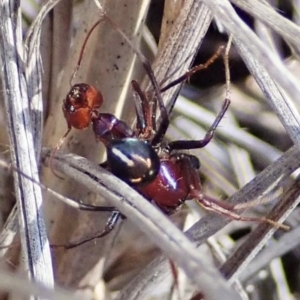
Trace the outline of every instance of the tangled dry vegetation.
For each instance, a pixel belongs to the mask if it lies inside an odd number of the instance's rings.
[[[0,288],[3,292],[1,300],[34,294],[41,299],[210,299],[299,299],[299,250],[298,207],[300,184],[296,172],[299,167],[300,127],[299,106],[300,86],[297,79],[299,73],[300,33],[299,23],[300,7],[298,0],[277,1],[277,7],[272,7],[267,0],[211,0],[165,1],[163,12],[159,11],[160,1],[139,0],[95,1],[46,0],[23,38],[18,1],[1,0],[0,12],[1,92],[1,165],[11,161],[22,172],[42,183],[60,194],[84,203],[116,206],[126,217],[110,235],[67,251],[49,248],[49,244],[61,244],[92,235],[104,227],[109,213],[81,212],[68,206],[52,194],[17,172],[2,167],[0,186],[2,231],[0,237],[0,245],[11,245],[0,250],[1,259]],[[178,213],[170,217],[165,216],[124,183],[107,173],[99,171],[97,164],[104,159],[103,150],[90,129],[82,131],[73,130],[53,161],[53,167],[63,178],[56,177],[48,166],[49,149],[53,148],[68,128],[61,109],[62,101],[70,88],[70,79],[76,65],[83,42],[89,29],[100,18],[104,11],[151,61],[157,81],[167,83],[185,72],[198,53],[197,63],[201,63],[232,35],[233,43],[229,56],[231,76],[230,96],[231,105],[212,142],[206,148],[190,151],[200,158],[203,188],[206,194],[233,204],[270,200],[267,204],[254,206],[241,214],[267,218],[290,225],[290,231],[277,230],[269,224],[237,222],[214,213],[205,211],[196,203],[186,203]],[[153,91],[141,63],[132,48],[108,22],[103,21],[90,38],[74,82],[86,82],[99,88],[105,98],[101,111],[114,114],[128,124],[135,124],[135,115],[130,81],[135,78],[150,96]],[[190,80],[195,86],[200,79],[203,88],[186,86],[178,97],[179,85],[162,94],[169,111],[177,97],[176,105],[171,115],[172,122],[167,133],[167,139],[201,139],[212,122],[225,97],[225,74],[223,62],[217,63]],[[179,269],[176,285],[169,258]],[[53,273],[56,285],[67,289],[53,288]],[[152,34],[159,40],[158,48]],[[15,200],[19,209],[12,208]],[[33,279],[29,282],[24,273]]]

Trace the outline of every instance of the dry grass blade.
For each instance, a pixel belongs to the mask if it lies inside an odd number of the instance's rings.
[[[8,245],[12,244],[14,240],[19,229],[19,226],[17,218],[17,206],[14,206],[14,207],[11,212],[10,215],[6,221],[6,223],[3,228],[0,237],[0,245]],[[0,254],[2,259],[4,258],[6,254],[9,250],[9,248],[5,248],[0,250]]]
[[[32,126],[29,113],[29,107],[28,92],[25,79],[25,71],[22,64],[23,52],[23,47],[20,28],[18,26],[19,20],[13,17],[18,14],[19,6],[13,6],[7,1],[2,1],[0,10],[1,16],[1,58],[3,66],[3,78],[4,90],[8,91],[4,96],[12,150],[12,160],[19,169],[38,180],[36,154],[34,150]],[[22,248],[25,261],[25,268],[30,278],[50,286],[53,285],[52,265],[49,246],[47,238],[42,209],[42,197],[40,188],[16,173],[15,176],[15,191],[18,197],[19,219]]]
[[[262,2],[255,0],[250,2],[246,0],[231,0],[232,4],[233,3],[242,9],[250,13],[251,15],[267,25],[292,44],[297,48],[299,48],[300,42],[300,30],[298,26],[292,22],[280,15],[272,6]]]
[[[236,44],[242,56],[250,71],[256,79],[257,82],[266,97],[266,99],[270,101],[270,104],[273,108],[290,137],[297,146],[300,143],[299,136],[299,115],[296,107],[289,97],[286,96],[284,92],[280,90],[263,67],[249,55],[244,46],[243,47],[238,41]]]
[[[244,270],[249,263],[257,254],[272,236],[276,229],[270,225],[264,224],[260,224],[249,236],[247,242],[243,243],[232,255],[220,269],[224,276],[230,280],[230,282],[234,282],[236,278],[238,278],[239,273]],[[291,212],[300,202],[300,180],[298,177],[291,187],[290,187],[281,200],[272,210],[268,217],[273,220],[277,221],[281,219],[285,219]]]
[[[43,7],[35,21],[31,26],[28,33],[24,46],[25,51],[24,52],[24,56],[26,63],[26,76],[27,84],[28,96],[30,100],[30,109],[31,119],[33,126],[33,133],[34,147],[38,163],[42,146],[43,120],[44,109],[43,105],[42,88],[42,74],[43,68],[41,58],[40,46],[42,23],[51,9],[61,0],[57,0],[55,1],[48,1]]]
[[[255,260],[250,263],[244,271],[243,270],[240,276],[239,275],[240,280],[245,281],[255,274],[260,270],[268,265],[270,261],[283,255],[291,251],[299,245],[299,240],[300,228],[295,229],[288,232],[277,241],[269,241],[268,245],[266,245],[264,249],[258,254]]]

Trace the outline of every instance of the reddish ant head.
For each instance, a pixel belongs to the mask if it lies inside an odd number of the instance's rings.
[[[71,129],[73,127],[80,130],[88,127],[92,121],[92,119],[98,116],[98,110],[101,106],[103,102],[103,98],[101,93],[97,89],[92,86],[82,83],[73,85],[63,102],[62,110],[68,125],[68,130],[60,140],[52,152],[50,158],[50,167],[55,175],[60,178],[61,177],[57,175],[52,167],[52,161],[53,157],[58,149],[60,148]]]
[[[101,106],[103,102],[103,98],[100,92],[95,88],[89,85],[82,83],[73,86],[68,94],[64,100],[62,108],[63,110],[64,116],[67,121],[69,128],[73,127],[77,129],[83,129],[88,127],[91,122],[93,113]]]

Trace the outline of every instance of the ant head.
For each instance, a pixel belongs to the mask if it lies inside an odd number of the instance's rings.
[[[103,102],[103,98],[101,94],[97,89],[92,86],[82,83],[73,85],[63,102],[63,106],[62,107],[63,113],[68,125],[68,129],[67,131],[57,144],[50,156],[50,167],[55,175],[59,178],[62,178],[56,174],[56,173],[52,167],[52,161],[54,156],[56,152],[61,146],[64,142],[72,127],[79,129],[84,129],[88,127],[92,121],[93,117],[98,116],[98,110],[101,106]]]
[[[92,120],[93,112],[100,108],[103,102],[103,98],[101,94],[97,89],[92,86],[88,85],[84,83],[73,85],[71,89],[64,100],[62,108],[65,117],[69,126],[78,129],[83,129],[88,127]]]

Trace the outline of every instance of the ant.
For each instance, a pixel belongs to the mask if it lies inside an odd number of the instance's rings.
[[[146,66],[147,73],[154,88],[155,98],[153,104],[149,100],[136,81],[132,81],[137,119],[136,128],[132,129],[124,122],[111,114],[97,111],[103,102],[102,95],[96,88],[85,83],[76,84],[72,86],[63,103],[62,109],[69,128],[63,139],[70,132],[71,128],[84,129],[91,123],[96,139],[102,142],[106,148],[107,160],[102,165],[113,174],[134,188],[149,201],[153,202],[157,206],[166,214],[170,215],[177,211],[185,201],[196,199],[205,209],[214,211],[235,220],[247,221],[264,222],[286,229],[286,226],[265,218],[243,217],[234,212],[235,207],[228,205],[203,194],[198,171],[200,167],[200,163],[197,157],[181,151],[205,147],[212,140],[214,133],[231,103],[227,94],[220,111],[202,140],[185,140],[173,141],[163,145],[162,141],[169,124],[169,119],[167,111],[162,101],[161,94],[169,88],[187,79],[196,71],[206,68],[219,56],[223,47],[204,64],[193,68],[185,74],[163,88],[159,88],[150,66],[142,59]],[[111,232],[120,218],[126,218],[113,207],[95,207],[88,205],[81,205],[81,210],[113,211],[103,231],[95,236],[76,243],[70,243],[66,245],[55,245],[55,247],[73,248],[96,238],[102,237]],[[161,116],[161,123],[157,126],[156,109],[158,104]],[[229,45],[224,55],[225,67],[228,59]],[[98,21],[90,31],[89,36],[100,21]],[[124,34],[117,29],[125,39]],[[78,69],[80,62],[81,56],[77,65]],[[86,44],[86,38],[83,50]]]

